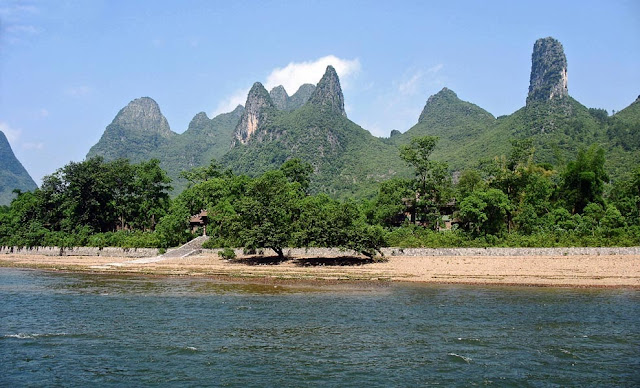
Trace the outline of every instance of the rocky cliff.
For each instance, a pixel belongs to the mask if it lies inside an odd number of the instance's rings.
[[[283,86],[274,87],[269,93],[272,100],[277,109],[283,111],[293,111],[303,106],[309,99],[315,89],[315,85],[309,84],[302,84],[299,88],[292,96],[289,96]]]
[[[261,124],[266,120],[276,107],[269,94],[260,82],[256,82],[249,92],[244,111],[234,132],[234,143],[239,142],[245,144],[249,141],[256,132]]]
[[[562,44],[551,36],[546,38],[539,39],[535,42],[532,57],[532,66],[531,70],[529,91],[527,99],[527,104],[536,101],[544,101],[563,98],[568,96],[568,84],[567,63]]]
[[[344,107],[344,97],[341,88],[338,76],[335,70],[332,66],[328,66],[324,75],[317,85],[316,88],[310,97],[308,103],[320,107],[321,109],[330,111],[346,117],[346,113]]]

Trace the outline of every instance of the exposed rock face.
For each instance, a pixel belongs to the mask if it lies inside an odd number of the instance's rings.
[[[121,130],[128,131],[136,131],[153,132],[165,137],[169,137],[173,134],[166,119],[162,114],[158,105],[154,100],[148,97],[142,97],[132,101],[124,108],[119,112],[110,125],[119,126]]]
[[[269,114],[271,110],[276,108],[276,107],[269,94],[261,83],[256,82],[249,92],[243,113],[234,133],[234,144],[238,141],[243,144],[247,143],[258,129],[261,122],[263,122]]]
[[[313,105],[315,105],[346,117],[346,113],[344,109],[344,99],[338,76],[335,70],[332,66],[328,66],[324,75],[317,85],[315,90],[310,97],[308,102]]]
[[[294,110],[299,108],[303,106],[309,99],[315,90],[316,86],[312,84],[302,84],[299,88],[293,95],[289,97],[288,104],[288,110]]]
[[[281,85],[272,89],[269,94],[273,102],[277,109],[282,110],[287,110],[289,97],[284,87]]]
[[[283,86],[278,86],[272,89],[269,94],[274,104],[278,110],[285,111],[293,111],[303,106],[309,99],[316,87],[311,84],[304,84],[299,87],[298,91],[291,96],[289,96]]]
[[[554,38],[548,37],[547,38],[539,39],[535,42],[532,57],[532,66],[531,70],[529,91],[527,99],[527,104],[536,101],[544,101],[563,98],[568,96],[568,86],[567,63],[562,44]]]

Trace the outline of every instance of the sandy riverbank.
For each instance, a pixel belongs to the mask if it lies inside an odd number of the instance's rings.
[[[585,287],[620,287],[640,289],[640,255],[554,256],[391,256],[380,262],[368,262],[364,259],[348,258],[293,257],[281,262],[269,257],[263,258],[250,256],[242,257],[237,262],[229,262],[213,255],[203,255],[172,259],[151,263],[136,263],[134,259],[106,257],[18,255],[5,255],[0,258],[0,267],[36,268],[49,270],[103,273],[123,273],[174,276],[201,276],[231,278],[240,280],[281,281],[398,281],[432,283],[488,284],[507,285]]]

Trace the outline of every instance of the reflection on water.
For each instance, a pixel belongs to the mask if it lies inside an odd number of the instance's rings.
[[[326,287],[264,284],[233,284],[206,279],[133,277],[51,273],[0,268],[0,386],[91,385],[143,386],[147,385],[216,386],[347,386],[488,385],[509,386],[572,385],[637,386],[640,381],[640,292],[628,290],[580,290],[576,289],[397,285],[374,286],[351,283]]]

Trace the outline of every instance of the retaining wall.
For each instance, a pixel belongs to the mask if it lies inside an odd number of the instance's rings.
[[[123,248],[107,247],[103,248],[91,247],[77,247],[71,248],[49,247],[10,247],[2,246],[0,249],[0,254],[29,255],[60,256],[96,256],[115,257],[138,258],[153,257],[158,255],[158,249],[154,248]]]
[[[381,250],[385,256],[497,256],[562,256],[585,255],[597,256],[600,255],[640,255],[640,247],[573,247],[569,248],[403,248],[382,248]],[[285,255],[296,256],[327,257],[336,257],[343,256],[358,255],[358,253],[348,250],[341,250],[337,248],[291,248],[285,250]],[[206,254],[216,255],[220,249],[203,249],[201,254]],[[265,255],[272,255],[275,253],[270,249],[264,249]],[[237,256],[242,255],[243,249],[234,249]]]
[[[595,247],[573,247],[571,248],[403,248],[383,248],[382,252],[386,257],[393,256],[563,256],[586,255],[596,256],[601,255],[640,255],[640,247],[611,247],[607,248]],[[96,256],[137,258],[154,257],[160,255],[157,248],[121,248],[107,247],[103,248],[87,247],[64,248],[54,247],[35,247],[31,248],[5,247],[0,247],[0,254],[60,256]],[[337,248],[290,248],[285,250],[286,256],[336,257],[358,255],[358,253],[348,250],[341,250]],[[222,249],[203,249],[193,253],[208,255],[215,255]],[[243,248],[234,249],[237,256],[243,255]],[[270,249],[264,249],[265,255],[272,255],[275,253]]]

